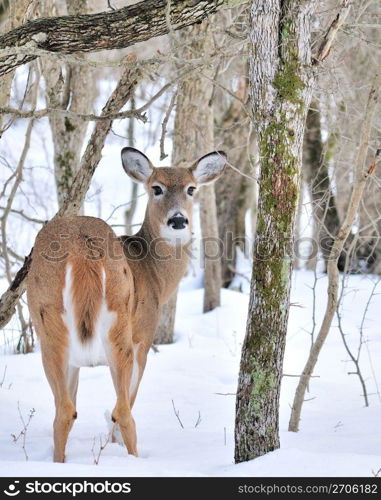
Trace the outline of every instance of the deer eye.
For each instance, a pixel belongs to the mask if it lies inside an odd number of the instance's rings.
[[[187,190],[187,194],[191,196],[193,196],[194,190],[195,192],[196,187],[191,186],[191,188],[190,186]]]
[[[152,186],[152,190],[153,190],[155,196],[157,196],[163,194],[163,191],[161,187],[156,185],[157,186]]]

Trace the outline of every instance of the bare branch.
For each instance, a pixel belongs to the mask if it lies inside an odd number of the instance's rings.
[[[315,65],[323,61],[329,54],[334,40],[340,28],[345,21],[349,13],[351,5],[350,0],[343,0],[340,9],[335,18],[330,25],[319,47],[317,54],[314,59],[314,63]]]
[[[11,31],[0,37],[0,49],[4,49],[0,55],[0,76],[36,58],[36,50],[41,49],[49,52],[70,54],[82,52],[90,52],[124,48],[155,37],[167,34],[170,29],[177,30],[200,22],[209,15],[230,4],[225,0],[215,0],[206,2],[202,0],[171,0],[170,13],[167,12],[167,0],[147,0],[116,10],[87,15],[77,15],[36,19]]]
[[[0,110],[0,114],[11,114],[17,118],[28,119],[26,118],[40,119],[50,115],[58,114],[88,121],[105,121],[109,120],[129,118],[133,117],[140,120],[145,123],[148,119],[146,117],[135,110],[129,110],[115,113],[98,115],[92,113],[90,114],[77,113],[63,108],[46,108],[38,110],[29,110],[25,111],[10,107],[2,107]]]
[[[172,111],[175,105],[177,96],[177,92],[174,92],[172,96],[163,120],[162,125],[162,133],[160,139],[160,159],[161,161],[165,159],[168,155],[165,152],[164,148],[165,134],[166,136],[168,122]]]

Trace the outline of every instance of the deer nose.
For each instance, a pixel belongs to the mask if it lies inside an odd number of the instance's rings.
[[[179,212],[175,214],[169,219],[168,220],[167,225],[173,229],[177,230],[180,229],[184,229],[189,223],[188,219],[185,217]]]

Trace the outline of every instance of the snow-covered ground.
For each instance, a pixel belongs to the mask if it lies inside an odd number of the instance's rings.
[[[18,335],[18,323],[15,318],[0,335],[0,476],[143,476],[371,476],[381,468],[381,435],[380,431],[381,401],[377,383],[381,386],[380,283],[367,309],[366,321],[361,320],[377,276],[351,276],[348,281],[343,308],[343,326],[347,341],[356,354],[359,343],[361,326],[363,321],[363,344],[360,361],[369,394],[370,407],[365,408],[358,377],[347,373],[354,370],[335,323],[317,365],[303,411],[300,431],[296,434],[287,431],[290,408],[298,378],[287,376],[283,378],[280,419],[281,449],[260,458],[240,465],[233,464],[235,398],[241,349],[247,316],[248,282],[242,278],[236,279],[233,286],[244,291],[223,290],[221,309],[202,315],[202,277],[195,261],[192,273],[182,282],[176,321],[176,343],[160,347],[158,353],[151,352],[133,413],[137,424],[139,458],[130,457],[122,446],[109,443],[101,453],[98,466],[93,463],[99,452],[99,438],[106,439],[109,427],[103,414],[113,408],[115,397],[107,367],[82,368],[78,397],[78,418],[69,437],[66,464],[52,464],[52,428],[54,405],[51,392],[43,372],[39,352],[27,355],[11,354]],[[114,130],[118,135],[110,133],[86,200],[86,214],[100,216],[112,224],[123,224],[123,204],[130,200],[131,184],[124,173],[120,161],[120,150],[125,144],[126,122],[115,122]],[[41,220],[50,219],[57,209],[52,167],[52,145],[48,122],[45,118],[36,123],[26,164],[22,187],[13,207]],[[286,375],[300,375],[310,348],[312,324],[314,274],[299,270],[293,277],[292,303],[284,369]],[[17,162],[27,122],[19,119],[3,136],[0,146],[0,184],[4,183]],[[15,213],[8,220],[8,245],[22,256],[29,252],[39,225],[26,222]],[[144,151],[159,166],[157,142],[144,130],[162,121],[153,112],[149,124],[137,124],[136,147]],[[326,277],[321,277],[316,286],[316,331],[320,324],[326,301]],[[24,453],[22,435],[15,443],[11,435],[18,436],[23,427],[18,409],[26,422],[31,409],[36,410],[26,432]],[[113,87],[114,83],[100,82],[101,88],[97,111],[102,106]],[[142,222],[146,200],[142,195],[134,222]],[[237,270],[250,277],[250,264],[241,257]],[[20,68],[20,95],[27,76]],[[303,233],[307,237],[309,221],[307,213]],[[168,137],[165,150],[170,154],[171,145]],[[0,284],[1,292],[8,286],[3,280]],[[178,412],[184,429],[174,413]]]
[[[194,278],[187,278],[183,284],[179,299],[176,327],[176,343],[160,347],[158,353],[151,352],[133,413],[137,425],[139,458],[128,456],[125,449],[118,444],[109,443],[101,453],[98,465],[94,464],[94,454],[98,456],[100,436],[105,441],[108,431],[104,413],[114,406],[114,393],[108,368],[82,368],[78,397],[78,418],[69,437],[66,464],[52,464],[52,426],[54,406],[50,389],[43,373],[39,354],[0,356],[0,375],[6,370],[0,393],[0,475],[5,476],[309,476],[371,476],[381,468],[381,435],[379,427],[381,406],[375,380],[381,381],[381,342],[379,326],[379,298],[376,294],[370,303],[364,327],[364,343],[361,361],[370,396],[370,407],[365,409],[357,376],[347,374],[353,369],[337,329],[333,327],[318,364],[303,411],[300,431],[296,434],[286,431],[297,378],[284,376],[281,397],[281,448],[263,457],[238,465],[233,464],[235,394],[248,302],[247,285],[244,281],[244,293],[223,289],[221,308],[208,314],[202,315],[202,290]],[[284,370],[284,374],[293,375],[300,373],[309,350],[311,323],[313,273],[299,271],[294,274],[291,314]],[[357,350],[362,314],[373,285],[372,277],[351,276],[344,304],[345,332],[352,349]],[[29,457],[26,461],[21,438],[15,443],[11,435],[18,435],[23,426],[19,415],[18,404],[25,421],[32,407],[36,410],[26,433],[25,451]],[[317,284],[317,323],[324,310],[326,280],[324,276]],[[174,408],[178,411],[183,428],[175,415]]]

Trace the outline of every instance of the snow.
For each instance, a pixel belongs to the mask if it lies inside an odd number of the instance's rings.
[[[233,463],[235,394],[248,304],[247,283],[243,280],[244,293],[223,289],[221,308],[202,315],[202,289],[197,287],[196,276],[189,276],[182,285],[179,297],[176,325],[176,343],[160,347],[158,354],[151,351],[133,412],[137,426],[139,458],[128,456],[125,448],[116,443],[108,443],[100,455],[98,465],[94,464],[94,454],[98,456],[100,436],[104,443],[109,432],[104,413],[111,410],[116,399],[107,367],[82,368],[78,394],[78,417],[69,436],[66,464],[52,463],[52,423],[54,416],[54,406],[51,392],[43,372],[39,352],[27,355],[0,355],[0,375],[6,370],[0,393],[1,402],[0,413],[1,440],[0,449],[0,475],[7,476],[54,476],[371,476],[381,467],[380,400],[372,370],[372,365],[377,379],[381,377],[381,343],[377,318],[379,300],[376,294],[370,303],[364,327],[365,343],[360,361],[370,396],[370,407],[365,409],[357,376],[347,374],[353,370],[335,323],[324,347],[310,386],[309,400],[304,404],[300,432],[292,433],[286,431],[297,378],[284,376],[281,397],[280,426],[281,448],[260,458],[237,465]],[[311,323],[313,272],[298,271],[294,273],[291,311],[284,369],[285,374],[299,374],[309,352]],[[362,315],[376,277],[350,276],[344,303],[347,339],[353,349],[357,349]],[[15,443],[10,435],[18,435],[22,428],[18,406],[25,421],[32,407],[36,411],[27,429],[25,448],[28,457],[26,461],[21,438]],[[324,313],[326,281],[324,276],[317,281],[317,325]],[[183,429],[175,414],[177,410]]]

